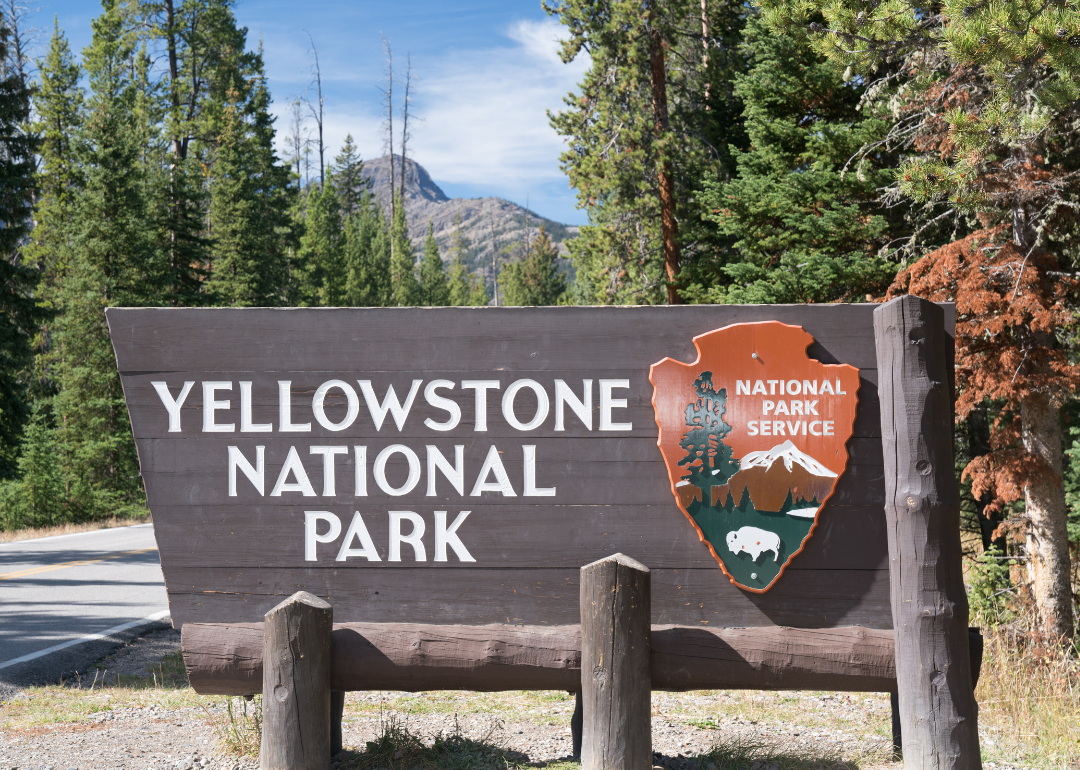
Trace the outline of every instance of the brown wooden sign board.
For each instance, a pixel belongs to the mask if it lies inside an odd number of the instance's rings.
[[[295,591],[308,591],[333,603],[335,622],[558,625],[579,623],[579,567],[620,551],[652,569],[652,623],[730,627],[770,626],[892,628],[872,305],[587,308],[291,309],[108,309],[107,315],[132,423],[175,625],[196,622],[254,622]],[[846,444],[847,464],[816,518],[813,535],[765,594],[733,585],[675,500],[658,433],[649,368],[666,358],[689,364],[698,358],[694,337],[731,325],[764,321],[800,326],[814,339],[806,355],[824,365],[846,364],[858,370],[858,405]],[[946,327],[952,332],[952,308],[946,305]]]

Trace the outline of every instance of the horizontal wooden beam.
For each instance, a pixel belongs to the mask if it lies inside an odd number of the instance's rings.
[[[332,635],[331,689],[344,691],[373,690],[417,691],[440,690],[502,691],[507,690],[576,690],[580,689],[581,626],[455,626],[385,623],[336,623]],[[651,636],[651,683],[654,690],[680,691],[704,689],[801,689],[884,692],[896,689],[893,631],[852,627],[813,629],[774,627],[734,629],[654,625]],[[183,656],[192,688],[203,694],[246,695],[261,692],[263,636],[262,623],[183,625],[182,633]]]

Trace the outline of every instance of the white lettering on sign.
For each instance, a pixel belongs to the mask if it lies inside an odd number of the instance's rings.
[[[331,431],[341,431],[351,426],[359,414],[359,400],[355,391],[349,383],[339,380],[330,380],[320,385],[313,396],[313,412],[317,422],[323,427]],[[347,403],[347,414],[341,421],[336,423],[328,419],[325,412],[325,399],[328,392],[335,388],[342,390],[346,397]]]
[[[475,406],[474,431],[481,432],[487,431],[487,389],[500,389],[500,383],[496,381],[484,380],[466,380],[461,383],[462,389],[471,389],[475,391]]]
[[[387,562],[402,562],[404,556],[411,555],[414,562],[427,562],[427,546],[423,540],[429,530],[425,517],[413,511],[387,511],[388,523]],[[459,511],[453,521],[448,523],[449,511],[433,511],[434,525],[434,562],[448,562],[450,551],[461,563],[476,563],[459,534],[459,530],[472,512],[468,510]],[[342,535],[342,522],[339,516],[329,511],[305,511],[304,532],[304,561],[319,561],[319,545],[333,545]],[[334,561],[343,562],[351,558],[362,558],[369,562],[381,562],[382,558],[363,516],[356,510],[334,557]]]
[[[628,389],[630,385],[628,379],[600,379],[599,383],[600,397],[600,431],[627,431],[632,430],[632,423],[612,423],[612,410],[616,408],[627,408],[627,400],[612,398],[612,389]]]
[[[185,381],[180,393],[176,399],[172,399],[167,383],[156,381],[151,383],[155,389],[167,411],[169,419],[169,432],[181,432],[181,414],[180,409],[194,385],[194,381]]]
[[[287,458],[279,474],[270,496],[281,496],[283,492],[301,492],[303,496],[307,497],[316,495],[295,447],[290,447]],[[288,478],[291,473],[296,480],[289,483]]]
[[[335,559],[337,561],[345,561],[351,557],[357,558],[362,557],[370,561],[382,561],[360,513],[358,511],[354,513],[353,519],[348,529]],[[359,540],[361,548],[353,548],[351,544],[355,538]]]
[[[217,380],[151,383],[164,408],[169,433],[183,433],[182,410],[194,388],[201,388],[202,433],[293,434],[322,431],[321,435],[353,431],[349,438],[379,434],[392,422],[397,432],[429,430],[441,434],[468,428],[468,400],[473,401],[472,432],[489,432],[490,422],[502,420],[494,429],[519,432],[583,430],[605,432],[631,432],[634,424],[621,415],[629,406],[630,379],[582,378],[579,383],[555,378],[545,381],[534,376],[509,380],[409,379],[408,391],[386,380],[330,378],[318,384],[305,382],[297,387],[295,404],[292,378],[268,382]],[[537,443],[507,447],[503,437],[504,451],[493,444],[468,459],[469,442],[442,447],[427,443],[378,445],[316,441],[286,447],[282,446],[226,446],[226,481],[228,497],[335,497],[351,493],[354,498],[369,498],[369,472],[377,494],[399,497],[423,494],[426,498],[483,497],[486,492],[504,498],[556,498],[558,491],[549,467],[542,465]],[[411,555],[416,560],[446,561],[451,552],[461,562],[475,561],[458,534],[470,511],[459,511],[452,522],[448,511],[434,511],[430,522],[415,511],[390,511],[389,540],[383,553],[375,548],[370,519],[352,511],[347,528],[338,514],[325,511],[305,511],[305,559],[316,560],[318,546],[335,543],[336,560],[398,561]],[[739,394],[818,393],[818,383],[780,382],[737,381]],[[816,414],[804,400],[775,401],[764,402],[764,413],[784,416]],[[808,431],[804,422],[764,421],[760,431]],[[267,423],[261,409],[272,409],[273,382],[277,384],[277,421]],[[421,426],[408,421],[421,395],[425,411]],[[229,394],[238,386],[238,416]],[[831,423],[815,422],[812,429],[829,431]],[[508,471],[506,451],[516,455]],[[425,545],[425,532],[434,538]]]
[[[504,393],[502,400],[502,410],[503,416],[507,423],[519,431],[530,431],[540,426],[547,417],[549,410],[549,401],[547,393],[539,383],[530,379],[520,379],[511,384]],[[514,409],[514,401],[518,392],[526,387],[534,392],[537,402],[536,412],[528,422],[524,423],[518,419]]]
[[[459,495],[464,495],[464,445],[455,445],[455,461],[452,466],[437,447],[429,445],[426,449],[427,453],[427,496],[436,496],[436,472],[441,471]]]
[[[579,400],[567,383],[560,379],[555,379],[555,407],[556,411],[555,426],[556,431],[565,431],[564,416],[564,407],[569,406],[571,410],[582,422],[588,430],[592,430],[593,421],[592,416],[592,379],[583,379],[583,397]]]
[[[450,416],[446,421],[441,423],[428,418],[423,423],[430,429],[441,431],[449,431],[457,427],[461,419],[461,410],[457,403],[436,393],[436,389],[454,389],[454,383],[447,380],[432,380],[426,386],[424,392],[424,399],[433,407],[447,411]]]
[[[246,459],[238,447],[229,445],[228,450],[229,465],[228,472],[228,496],[237,496],[236,481],[236,473],[237,469],[241,470],[258,491],[260,496],[264,495],[265,481],[265,446],[256,446],[256,462],[255,467]]]
[[[415,379],[412,383],[411,388],[404,405],[401,404],[392,384],[388,386],[387,391],[381,404],[378,400],[370,380],[358,380],[376,430],[381,431],[385,419],[388,414],[392,415],[398,431],[402,430],[406,420],[423,380]]]
[[[232,383],[225,381],[203,381],[203,432],[235,432],[235,423],[217,424],[215,420],[215,413],[218,409],[225,410],[229,409],[231,403],[230,399],[222,400],[215,400],[217,390],[232,390]]]
[[[273,424],[257,424],[253,423],[252,412],[252,381],[240,381],[241,403],[241,432],[272,432],[273,428]]]
[[[279,426],[278,430],[281,432],[309,432],[311,429],[311,423],[293,424],[291,420],[292,408],[291,385],[291,381],[278,381],[279,391]]]
[[[421,516],[411,511],[390,511],[389,557],[387,561],[396,562],[401,561],[401,544],[407,544],[412,547],[415,561],[421,562],[427,560],[425,546],[422,540],[426,527],[424,520]],[[401,530],[402,524],[405,520],[409,522],[412,528],[409,534],[403,534]]]
[[[401,496],[409,493],[416,487],[421,475],[420,461],[413,449],[401,444],[394,444],[385,448],[377,455],[373,469],[373,473],[377,486],[385,493],[392,496]],[[409,471],[405,482],[399,487],[392,486],[386,478],[386,465],[388,461],[395,454],[402,454],[408,462]]]
[[[505,496],[511,497],[516,496],[496,447],[492,445],[489,450],[472,490],[469,496],[479,496],[486,491],[500,492]],[[496,479],[488,483],[487,479],[492,473]]]

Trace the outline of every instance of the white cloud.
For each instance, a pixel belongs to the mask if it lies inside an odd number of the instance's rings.
[[[418,78],[409,152],[438,182],[481,187],[494,194],[523,199],[531,191],[566,180],[557,164],[564,143],[548,123],[546,111],[561,109],[563,97],[581,80],[589,64],[585,54],[567,66],[559,58],[559,37],[564,28],[552,18],[539,21],[520,20],[506,30],[507,44],[482,49],[449,51],[434,58],[413,54],[414,71]],[[362,68],[372,81],[362,89],[362,97],[347,101],[340,85],[334,82],[327,102],[324,135],[329,161],[338,151],[347,133],[351,133],[365,159],[383,154],[382,119],[379,91],[380,73],[373,65]],[[303,49],[282,47],[275,51],[281,85],[285,69],[302,69]],[[279,147],[285,147],[284,136],[289,133],[288,98],[279,93],[277,102]],[[399,115],[395,115],[395,131],[400,132]],[[399,57],[395,47],[395,65]]]
[[[417,105],[425,121],[414,132],[415,157],[439,180],[464,184],[490,184],[508,191],[526,191],[531,184],[539,184],[563,178],[557,163],[564,144],[548,123],[546,109],[559,110],[563,96],[580,81],[589,63],[582,58],[565,66],[558,57],[560,25],[551,19],[542,21],[520,21],[507,32],[516,45],[449,55],[435,72],[420,83],[422,98]]]

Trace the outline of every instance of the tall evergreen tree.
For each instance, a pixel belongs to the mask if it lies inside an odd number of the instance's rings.
[[[397,197],[390,229],[390,240],[392,247],[390,271],[392,295],[390,304],[394,306],[414,306],[419,304],[421,299],[420,286],[415,274],[415,256],[409,236],[404,203]]]
[[[304,267],[307,290],[303,293],[305,304],[327,307],[346,305],[347,283],[347,271],[345,257],[345,235],[343,230],[342,211],[332,171],[328,169],[324,186],[313,184],[304,195],[305,208],[304,229],[299,241],[299,261]]]
[[[681,270],[701,259],[711,259],[718,248],[714,228],[702,227],[695,197],[706,168],[725,174],[732,171],[727,146],[744,144],[736,100],[726,83],[740,66],[736,45],[746,7],[736,2],[633,2],[626,0],[554,0],[544,6],[567,27],[561,55],[567,63],[587,50],[591,65],[577,92],[565,97],[565,110],[550,117],[553,126],[570,144],[561,157],[563,167],[577,191],[579,206],[589,211],[589,223],[569,245],[577,272],[589,275],[596,303],[680,302]]]
[[[290,226],[289,208],[294,191],[289,184],[289,169],[278,163],[273,147],[273,117],[269,114],[270,96],[266,87],[261,54],[251,56],[243,78],[238,77],[227,91],[227,99],[219,130],[210,183],[210,234],[214,242],[211,271],[206,287],[220,303],[232,306],[270,306],[280,304],[287,294],[288,249],[294,235]]]
[[[35,224],[28,243],[22,250],[24,264],[35,267],[40,280],[35,293],[39,305],[55,314],[59,309],[60,282],[70,267],[73,201],[82,184],[83,174],[77,157],[79,128],[82,123],[84,93],[79,84],[80,68],[75,62],[66,38],[54,19],[54,31],[45,57],[38,61],[40,83],[32,98],[37,119],[31,133],[40,138],[37,200],[34,213]],[[56,348],[51,345],[51,324],[47,322],[39,328],[34,344],[36,359],[31,389],[39,397],[53,394],[56,386],[52,365],[56,358]]]
[[[363,177],[363,164],[351,134],[347,134],[340,153],[335,157],[332,169],[333,181],[343,214],[349,216],[367,207],[370,200],[370,181]]]
[[[137,95],[135,42],[130,30],[129,7],[115,0],[104,0],[102,14],[93,21],[93,39],[83,54],[91,91],[82,139],[81,164],[85,171],[85,184],[74,200],[72,266],[61,287],[60,300],[65,311],[57,323],[58,373],[59,389],[52,406],[67,472],[67,492],[80,515],[95,515],[142,503],[143,496],[134,446],[103,310],[110,305],[136,306],[157,303],[162,291],[162,265],[151,241],[139,127],[132,121]]]
[[[424,252],[419,272],[420,304],[427,306],[445,306],[450,305],[450,290],[442,258],[436,241],[433,234],[433,225],[429,220],[429,227],[424,246]]]
[[[346,295],[348,306],[386,306],[390,304],[392,295],[391,278],[391,248],[389,227],[379,205],[375,203],[347,217],[345,221],[345,236],[344,253],[347,277]]]
[[[715,303],[789,303],[858,300],[869,293],[879,297],[894,277],[896,268],[875,255],[878,249],[898,233],[885,218],[886,209],[878,202],[878,190],[888,185],[894,175],[889,156],[879,152],[848,169],[848,162],[865,144],[882,139],[889,125],[861,105],[864,87],[845,78],[798,38],[776,35],[755,15],[747,23],[742,48],[750,69],[735,78],[734,91],[744,105],[744,123],[752,145],[746,152],[733,147],[738,174],[728,182],[709,174],[701,198],[707,219],[733,240],[733,253],[728,264],[718,264],[715,275],[697,275],[702,282],[686,291],[698,300]]]
[[[529,255],[504,266],[499,276],[502,304],[509,306],[541,306],[558,304],[566,290],[566,279],[557,267],[558,250],[542,226],[530,247]]]
[[[14,474],[21,429],[29,413],[26,398],[28,370],[31,359],[31,342],[43,315],[31,297],[37,277],[33,270],[22,264],[19,251],[30,231],[34,191],[34,156],[38,142],[23,130],[30,112],[30,89],[21,74],[21,68],[11,68],[0,80],[0,220],[4,224],[0,229],[0,478]],[[0,60],[7,60],[10,31],[4,19],[0,19]]]

